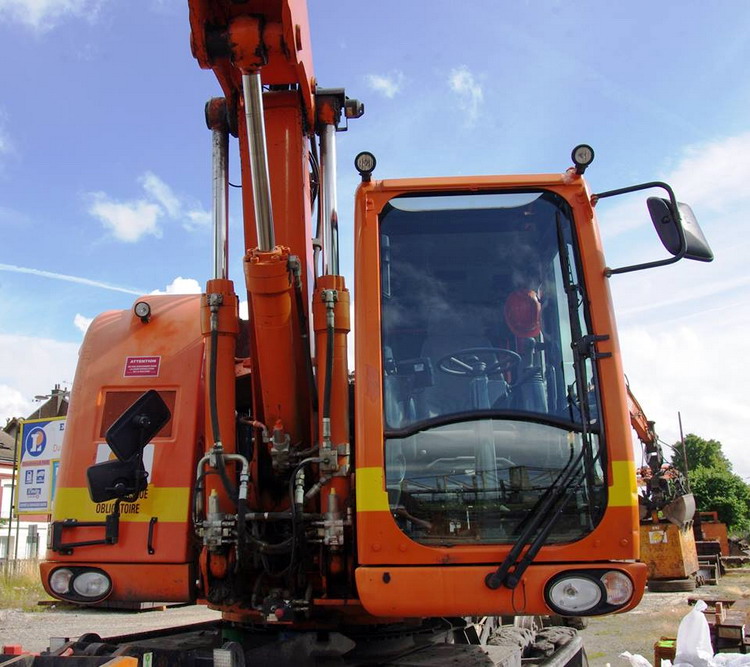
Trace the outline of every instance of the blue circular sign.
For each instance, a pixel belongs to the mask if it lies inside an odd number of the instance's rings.
[[[38,457],[43,453],[46,447],[47,441],[46,433],[42,427],[36,426],[31,429],[26,435],[24,441],[24,446],[28,454],[33,457]]]

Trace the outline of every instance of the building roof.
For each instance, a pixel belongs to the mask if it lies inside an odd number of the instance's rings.
[[[43,404],[27,417],[26,420],[43,419],[66,416],[68,411],[69,403],[68,398],[69,392],[56,384]],[[15,439],[20,429],[22,418],[11,418],[0,431],[0,461],[8,461],[13,462],[15,449]]]
[[[12,462],[14,460],[15,438],[11,435],[3,430],[0,430],[0,461],[8,461]]]

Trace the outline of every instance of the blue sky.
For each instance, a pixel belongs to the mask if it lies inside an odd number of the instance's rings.
[[[339,137],[339,186],[344,270],[351,276],[351,202],[357,178],[351,164],[357,151],[369,149],[378,157],[377,177],[563,171],[573,145],[590,142],[598,156],[586,175],[595,192],[658,178],[672,181],[680,199],[691,203],[717,256],[712,265],[693,262],[612,278],[625,365],[632,387],[665,441],[675,441],[680,410],[686,431],[721,440],[738,473],[750,477],[748,382],[750,367],[743,351],[750,325],[747,213],[750,196],[750,80],[748,76],[750,4],[743,2],[593,2],[408,1],[361,4],[312,0],[310,10],[316,74],[321,86],[340,87],[366,103],[366,114]],[[73,378],[76,355],[87,322],[101,311],[131,307],[136,293],[196,289],[210,272],[210,135],[203,122],[203,103],[220,92],[212,73],[200,70],[190,54],[186,3],[180,0],[0,0],[0,227],[0,418],[31,412],[33,396]],[[640,200],[601,203],[600,220],[610,266],[660,257],[662,253]],[[238,200],[232,200],[232,277],[241,286]]]

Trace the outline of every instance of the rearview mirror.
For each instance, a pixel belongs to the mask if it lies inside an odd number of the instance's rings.
[[[713,261],[713,254],[710,248],[690,206],[681,202],[677,202],[680,220],[677,220],[670,202],[665,198],[651,197],[647,200],[648,209],[653,223],[663,245],[671,255],[678,255],[681,250],[682,240],[680,232],[680,222],[684,236],[686,248],[683,257],[700,261]]]
[[[601,199],[653,188],[661,188],[668,194],[668,198],[651,197],[647,199],[647,205],[653,223],[663,245],[672,256],[671,258],[604,270],[606,276],[670,264],[685,258],[708,262],[713,260],[713,254],[702,232],[690,207],[686,204],[677,202],[672,188],[667,183],[654,181],[591,195],[593,206]]]
[[[106,441],[119,460],[128,461],[140,455],[147,444],[163,427],[171,417],[171,412],[157,391],[149,390],[138,399],[110,426],[105,435]]]
[[[120,498],[136,498],[139,493],[147,488],[147,474],[141,460],[124,462],[117,460],[113,460],[92,465],[87,470],[87,478],[90,497],[93,502],[100,503]]]

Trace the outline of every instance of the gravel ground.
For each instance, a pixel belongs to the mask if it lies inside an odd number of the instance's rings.
[[[653,644],[662,636],[675,637],[680,620],[690,610],[685,600],[692,595],[742,597],[750,597],[750,571],[729,574],[721,579],[719,585],[701,587],[696,593],[646,593],[642,602],[636,609],[626,614],[591,619],[588,626],[582,634],[591,667],[627,667],[627,662],[618,655],[624,651],[642,655],[653,662]],[[76,637],[85,632],[95,632],[104,637],[213,620],[219,617],[218,613],[199,606],[186,606],[139,612],[49,607],[37,612],[23,612],[15,610],[0,610],[0,646],[7,644],[21,644],[27,651],[38,652],[47,648],[49,637]]]
[[[140,612],[103,610],[89,608],[73,609],[68,608],[46,607],[41,611],[25,612],[14,610],[0,610],[0,646],[8,644],[20,644],[26,651],[35,652],[45,650],[48,646],[50,637],[63,637],[74,638],[88,632],[93,632],[105,637],[214,620],[221,614],[201,606],[170,607],[165,610],[155,609]]]
[[[628,613],[590,619],[588,627],[581,632],[591,667],[627,667],[628,661],[618,656],[625,651],[644,656],[649,662],[654,663],[654,644],[662,637],[676,637],[678,626],[683,617],[689,612],[688,597],[711,597],[750,598],[750,571],[730,572],[720,579],[718,585],[703,586],[690,593],[646,593],[638,607]]]

